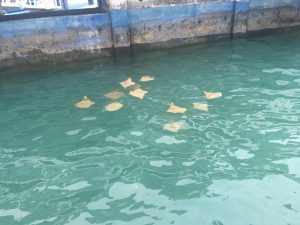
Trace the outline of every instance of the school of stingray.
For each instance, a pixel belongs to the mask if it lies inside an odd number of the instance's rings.
[[[143,100],[148,91],[143,90],[139,84],[136,84],[130,77],[126,80],[119,83],[125,89],[129,89],[129,95],[130,95],[141,100]],[[105,106],[105,110],[111,112],[120,110],[123,106],[123,104],[117,100],[126,94],[117,90],[114,90],[104,95],[108,98],[112,100],[112,102]],[[163,125],[163,129],[176,133],[182,128],[183,124],[181,121],[169,122]],[[171,102],[167,111],[167,112],[177,114],[184,114],[189,109],[182,107],[178,106]],[[77,107],[85,109],[89,108],[96,103],[92,101],[85,95],[82,100],[74,105]],[[218,98],[222,97],[222,92],[210,92],[204,91],[204,97],[209,100]],[[194,109],[203,111],[208,112],[208,106],[206,103],[196,102],[192,104]],[[149,82],[155,79],[153,76],[145,75],[140,78],[140,82]]]

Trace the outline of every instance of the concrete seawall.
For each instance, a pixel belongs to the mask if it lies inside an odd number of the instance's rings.
[[[300,26],[300,17],[299,12],[300,0],[213,0],[207,1],[199,0],[108,0],[106,13],[102,13],[86,15],[50,17],[44,18],[4,21],[0,22],[0,68],[12,66],[25,63],[54,62],[68,61],[109,56],[142,48],[155,48],[174,47],[187,44],[195,44],[212,39],[231,38],[243,36],[265,30]]]

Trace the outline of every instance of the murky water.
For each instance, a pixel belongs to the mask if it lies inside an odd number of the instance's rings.
[[[300,56],[299,33],[295,32],[289,34],[207,44],[202,46],[151,52],[131,57],[35,68],[24,68],[0,72],[0,225],[18,224],[89,225],[93,224],[118,225],[168,224],[209,225],[298,225],[300,220]],[[119,83],[130,76],[148,92],[143,101],[128,95],[128,91],[121,88]],[[108,112],[103,109],[111,101],[103,95],[114,89],[118,89],[127,95],[120,100],[125,106],[117,112]],[[163,130],[163,125],[170,121],[180,121],[184,124],[178,134]],[[96,103],[90,109],[78,109],[73,106],[86,95]],[[171,114],[166,112],[171,101],[189,110],[184,114]],[[204,91],[222,91],[223,97],[215,100],[204,100],[202,92]],[[209,106],[209,113],[192,109],[193,102],[206,102]],[[155,80],[147,83],[137,82],[143,73],[155,76]]]

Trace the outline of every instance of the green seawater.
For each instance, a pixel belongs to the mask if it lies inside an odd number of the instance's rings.
[[[300,225],[300,32],[291,32],[287,34],[271,35],[231,41],[214,42],[197,46],[140,53],[133,56],[57,65],[23,67],[0,71],[0,225],[26,225],[166,225]],[[118,83],[130,77],[149,92],[143,100],[132,97]],[[125,105],[117,112],[108,112],[103,108],[112,101],[103,95],[114,89],[122,90],[126,95],[119,100]],[[96,103],[90,109],[79,109],[74,106],[85,94]],[[170,121],[181,121],[184,125],[177,134],[163,129],[163,125]],[[171,102],[189,110],[184,114],[172,114],[166,112]],[[223,97],[212,100],[203,99],[203,90],[210,91],[222,91]],[[193,109],[193,102],[202,102],[209,104],[209,113]],[[155,75],[155,80],[142,84],[138,79],[144,74]]]

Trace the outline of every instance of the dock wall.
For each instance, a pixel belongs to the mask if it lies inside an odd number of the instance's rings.
[[[189,0],[106,0],[106,12],[87,15],[61,16],[7,21],[0,21],[0,68],[23,64],[45,62],[55,62],[70,61],[116,55],[146,48],[159,48],[174,47],[189,44],[196,44],[214,39],[235,38],[262,31],[300,26],[300,17],[299,12],[300,0]]]

